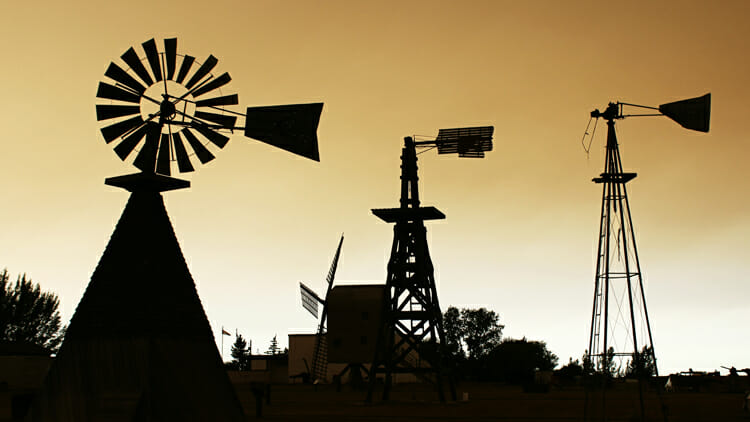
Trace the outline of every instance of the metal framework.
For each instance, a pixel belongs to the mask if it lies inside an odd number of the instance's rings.
[[[651,360],[656,371],[656,361],[633,225],[627,193],[626,183],[637,177],[636,173],[623,172],[615,128],[615,118],[623,118],[616,104],[610,104],[608,110],[593,117],[602,117],[607,120],[608,130],[604,171],[594,182],[603,185],[597,264],[588,356],[594,368],[608,376],[616,367],[616,359],[630,358],[629,365],[639,371],[644,361]]]

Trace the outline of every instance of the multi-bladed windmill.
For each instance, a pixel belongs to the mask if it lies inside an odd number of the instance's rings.
[[[652,116],[666,116],[687,129],[703,132],[709,132],[710,108],[710,93],[700,97],[664,104],[654,107],[618,102],[609,104],[605,111],[595,110],[591,112],[591,119],[602,118],[607,121],[608,129],[604,170],[593,182],[603,185],[594,297],[589,344],[586,357],[597,371],[604,375],[603,379],[607,379],[619,364],[623,370],[626,364],[631,373],[641,378],[645,375],[658,375],[652,336],[635,236],[626,187],[626,183],[634,179],[637,174],[623,171],[614,122],[629,117]],[[642,114],[626,114],[625,109],[634,108],[653,110]],[[644,416],[643,399],[641,394],[640,406],[642,421]]]
[[[123,161],[133,157],[133,164],[145,173],[154,173],[170,176],[174,162],[180,173],[193,171],[197,162],[204,164],[214,159],[214,151],[224,147],[235,130],[242,130],[246,136],[316,161],[319,157],[316,132],[323,104],[319,103],[250,107],[243,114],[230,109],[239,103],[238,95],[224,92],[232,77],[226,72],[214,76],[218,61],[212,54],[201,63],[195,57],[177,52],[177,38],[164,39],[162,52],[153,38],[141,44],[146,56],[140,56],[132,46],[121,57],[124,67],[112,61],[105,72],[108,81],[99,83],[96,97],[108,101],[96,105],[97,120],[108,122],[101,130],[107,144],[115,142],[114,150]]]
[[[327,352],[326,327],[328,311],[328,298],[333,286],[338,263],[344,238],[342,234],[326,279],[327,284],[326,291],[324,298],[320,298],[314,291],[300,281],[301,296],[302,306],[317,319],[319,315],[318,308],[318,304],[322,305],[322,309],[317,330],[313,355],[311,373],[311,379],[313,382],[326,380],[328,359]]]

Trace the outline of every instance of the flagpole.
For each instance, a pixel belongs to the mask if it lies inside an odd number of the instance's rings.
[[[223,345],[224,341],[223,342],[224,332],[224,328],[222,325],[221,330],[221,335],[220,333],[221,339],[221,355],[222,365],[224,364],[223,353],[224,349]]]

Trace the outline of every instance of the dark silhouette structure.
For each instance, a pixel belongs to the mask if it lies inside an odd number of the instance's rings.
[[[625,103],[610,103],[605,111],[594,110],[590,117],[606,119],[608,128],[604,172],[592,181],[603,186],[594,297],[587,359],[592,363],[594,369],[602,374],[605,381],[614,372],[630,364],[639,380],[644,376],[644,363],[653,362],[654,375],[658,375],[651,328],[647,309],[642,277],[626,186],[637,174],[623,170],[615,128],[615,121],[627,117],[665,115],[688,129],[707,132],[709,128],[710,106],[710,93],[702,97],[662,105],[657,108]],[[660,113],[640,114],[623,114],[625,106],[656,110]],[[641,418],[645,417],[641,390]],[[642,356],[646,352],[651,356]]]
[[[225,95],[220,92],[232,79],[227,72],[215,77],[212,72],[219,61],[211,54],[201,65],[193,56],[177,54],[177,38],[164,39],[164,51],[159,53],[155,40],[151,39],[142,44],[146,59],[140,58],[132,46],[120,57],[129,68],[128,72],[112,61],[104,74],[113,82],[99,82],[97,98],[114,101],[96,106],[98,121],[116,121],[100,129],[107,144],[120,139],[114,150],[122,160],[126,160],[140,144],[133,164],[142,171],[171,175],[172,162],[176,162],[179,173],[194,171],[195,157],[202,165],[214,159],[211,149],[223,148],[229,140],[227,132],[242,130],[246,136],[319,162],[317,130],[323,103],[285,105],[261,107],[247,107],[245,115],[227,108],[239,104],[238,94]],[[244,126],[236,125],[238,118],[245,118]],[[144,65],[146,61],[151,72]]]
[[[326,292],[323,300],[310,288],[300,282],[302,306],[318,319],[318,303],[323,306],[317,330],[310,374],[312,381],[325,381],[327,374],[328,354],[327,333],[328,303],[328,299],[333,288],[334,281],[343,242],[344,238],[342,234],[330,268],[326,278],[327,284]]]
[[[418,185],[417,148],[437,148],[440,154],[458,153],[460,157],[482,158],[485,151],[491,151],[493,127],[477,127],[473,128],[442,129],[435,140],[416,141],[411,137],[405,137],[401,158],[401,187],[400,208],[372,209],[373,214],[389,223],[394,223],[394,235],[385,288],[381,327],[371,368],[367,401],[371,401],[378,373],[384,373],[384,383],[383,399],[388,400],[392,382],[392,374],[402,372],[413,373],[436,384],[440,402],[445,401],[443,389],[444,365],[443,361],[447,354],[442,318],[426,236],[425,220],[444,219],[444,214],[434,207],[424,207],[420,204]],[[456,397],[454,382],[449,378],[449,386],[453,401]]]
[[[130,198],[85,292],[72,318],[61,349],[45,381],[44,387],[32,409],[31,421],[90,421],[121,417],[131,420],[159,420],[244,421],[242,409],[225,371],[211,330],[163,203],[161,192],[188,187],[189,182],[158,175],[141,173],[107,180],[107,184],[131,190]]]
[[[142,44],[146,58],[141,60],[132,47],[120,57],[130,68],[126,71],[113,62],[105,74],[116,83],[100,83],[97,97],[115,102],[97,105],[97,120],[120,119],[101,130],[107,144],[120,139],[114,150],[123,160],[141,145],[133,164],[143,172],[107,179],[104,183],[131,191],[129,200],[71,321],[59,353],[28,416],[31,421],[72,421],[135,420],[245,421],[243,410],[228,377],[194,284],[165,209],[161,192],[190,187],[189,182],[168,176],[175,161],[180,172],[194,171],[182,137],[186,140],[202,164],[214,158],[205,144],[223,147],[229,139],[223,132],[244,129],[247,136],[318,161],[316,129],[323,104],[312,104],[249,108],[244,128],[235,126],[236,114],[222,107],[237,104],[237,95],[201,98],[227,84],[231,79],[227,73],[214,77],[211,73],[217,62],[212,55],[192,73],[194,57],[182,55],[179,72],[177,66],[176,39],[166,39],[160,54],[153,39]]]

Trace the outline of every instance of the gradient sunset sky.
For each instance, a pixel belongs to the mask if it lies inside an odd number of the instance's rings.
[[[121,162],[101,137],[95,114],[96,88],[110,62],[148,39],[178,38],[178,54],[219,58],[217,72],[229,72],[233,79],[226,92],[239,94],[241,107],[292,103],[325,102],[319,128],[320,164],[236,134],[214,161],[185,176],[192,188],[164,194],[169,214],[218,342],[221,325],[253,340],[253,350],[265,351],[274,334],[284,346],[289,333],[314,332],[315,320],[300,307],[299,280],[320,291],[341,232],[346,236],[336,282],[384,283],[393,227],[372,216],[369,209],[398,206],[401,138],[411,135],[436,135],[439,128],[495,125],[495,149],[482,161],[428,153],[419,156],[422,203],[440,208],[448,219],[427,225],[441,307],[487,307],[500,314],[506,337],[544,340],[562,362],[581,357],[588,343],[602,186],[590,182],[603,168],[605,125],[600,123],[588,156],[580,143],[591,111],[615,101],[652,105],[713,93],[711,133],[687,131],[666,118],[630,118],[617,123],[624,169],[640,174],[628,187],[660,373],[750,366],[749,204],[746,170],[750,146],[745,131],[750,93],[750,58],[748,52],[750,4],[746,1],[568,1],[206,1],[109,3],[74,0],[66,2],[6,2],[1,9],[2,90],[0,152],[0,268],[26,275],[60,296],[64,321],[72,316],[128,198],[127,192],[103,184],[104,178],[136,172],[132,165]],[[225,356],[233,338],[225,337]]]

